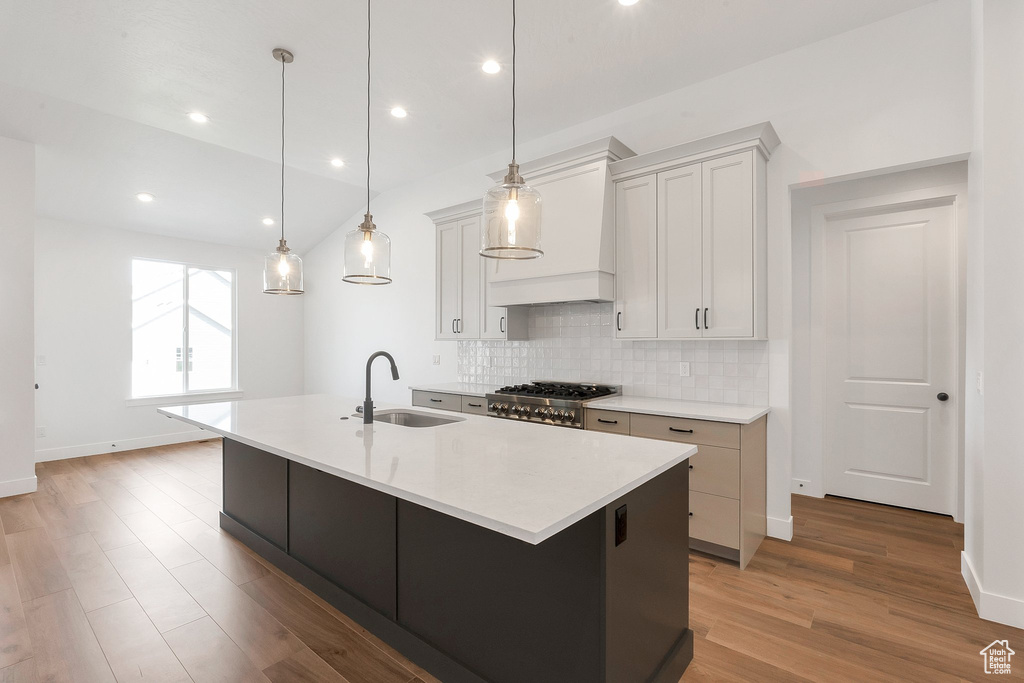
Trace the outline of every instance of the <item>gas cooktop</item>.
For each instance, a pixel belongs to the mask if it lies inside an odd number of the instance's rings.
[[[547,381],[534,381],[528,384],[506,386],[487,395],[488,414],[495,417],[524,420],[577,428],[583,428],[583,408],[587,401],[617,394],[621,387],[591,383],[578,383]]]

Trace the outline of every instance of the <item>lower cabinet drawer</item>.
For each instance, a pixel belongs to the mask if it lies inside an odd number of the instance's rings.
[[[740,449],[740,425],[731,423],[641,414],[631,415],[630,434],[636,436],[696,444],[715,446],[736,449]]]
[[[620,434],[629,434],[630,426],[630,414],[621,412],[593,409],[585,409],[585,429]]]
[[[692,490],[689,495],[690,516],[689,523],[689,534],[692,538],[735,549],[739,548],[739,500],[698,492]]]
[[[412,405],[417,406],[462,412],[462,396],[458,394],[451,394],[438,392],[412,391]]]
[[[690,467],[689,480],[689,490],[731,498],[740,498],[740,451],[736,450],[711,446],[699,446],[697,455],[691,457],[688,462]]]
[[[482,415],[487,415],[487,403],[485,398],[463,395],[461,398],[461,412]]]

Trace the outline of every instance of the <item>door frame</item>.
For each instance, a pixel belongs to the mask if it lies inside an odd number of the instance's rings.
[[[955,424],[956,467],[953,518],[959,522],[964,518],[964,438],[966,309],[966,258],[967,182],[955,183],[814,205],[810,209],[810,313],[809,320],[810,380],[822,399],[827,395],[826,301],[826,223],[828,219],[876,213],[889,210],[952,206],[954,210],[954,257],[956,265],[954,276],[954,316],[957,332],[954,338],[957,418]],[[827,495],[827,439],[824,406],[814,427],[818,432],[817,441],[820,458],[819,464],[821,476],[816,490],[798,492],[820,496]]]

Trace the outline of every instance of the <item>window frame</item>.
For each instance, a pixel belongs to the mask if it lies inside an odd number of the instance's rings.
[[[131,257],[130,266],[139,261],[143,261],[175,265],[182,268],[183,277],[182,292],[183,296],[182,317],[182,354],[183,392],[167,394],[140,396],[134,396],[134,331],[132,341],[132,371],[129,377],[129,397],[126,401],[128,406],[151,405],[167,405],[219,401],[236,398],[242,398],[242,392],[238,385],[238,346],[237,323],[238,318],[237,279],[237,272],[235,268],[206,265],[184,261],[146,257]],[[189,390],[189,346],[190,340],[189,319],[190,307],[189,270],[231,272],[231,290],[230,294],[231,308],[231,383],[230,388],[206,390]]]

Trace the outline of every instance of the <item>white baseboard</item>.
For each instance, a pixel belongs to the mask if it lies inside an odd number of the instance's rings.
[[[39,450],[35,452],[37,462],[42,462],[138,449],[215,438],[219,438],[216,434],[202,430],[192,430],[192,431],[129,439]]]
[[[961,550],[961,572],[976,607],[980,618],[1018,628],[1024,628],[1024,600],[996,594],[984,591],[981,583],[966,552]]]
[[[28,493],[31,493],[37,490],[37,480],[35,475],[27,478],[0,482],[0,498]]]
[[[783,519],[771,517],[767,517],[767,536],[787,541],[791,541],[793,537],[793,517],[791,514],[787,519]]]

